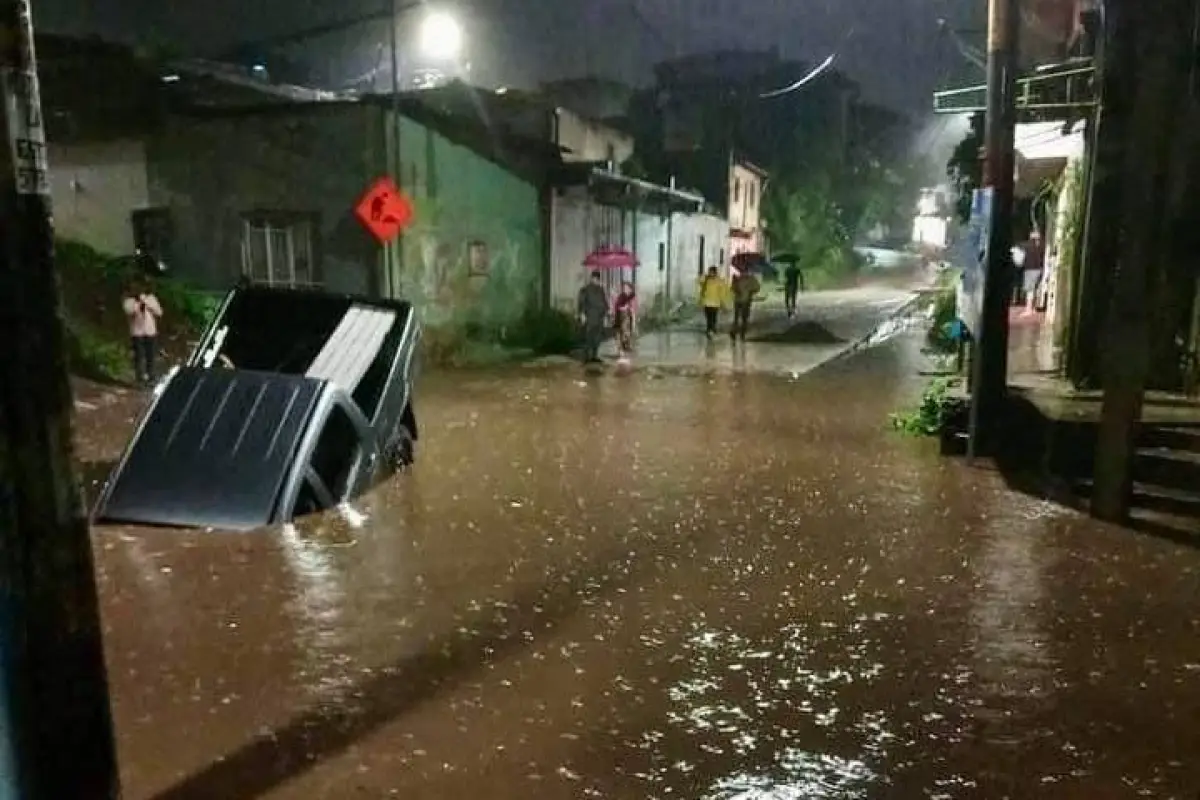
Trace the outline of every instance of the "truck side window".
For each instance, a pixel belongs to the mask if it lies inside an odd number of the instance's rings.
[[[337,503],[343,501],[347,495],[351,475],[361,455],[361,446],[357,430],[347,412],[339,406],[335,406],[330,413],[312,456],[311,466]]]

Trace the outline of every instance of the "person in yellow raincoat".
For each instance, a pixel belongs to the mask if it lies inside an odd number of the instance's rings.
[[[727,303],[729,292],[728,286],[720,277],[716,267],[710,267],[707,272],[699,281],[699,301],[704,310],[706,327],[706,336],[711,340],[716,336],[721,308]]]

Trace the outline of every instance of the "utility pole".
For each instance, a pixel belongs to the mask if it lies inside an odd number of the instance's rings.
[[[7,137],[0,150],[0,392],[0,797],[15,800],[116,800],[119,786],[89,528],[73,473],[71,431],[72,397],[67,379],[50,216],[45,137],[37,77],[29,0],[4,0],[0,8],[0,118]]]
[[[988,454],[994,447],[1005,410],[1007,390],[1008,331],[1012,278],[1011,244],[1014,207],[1015,139],[1016,112],[1015,99],[1020,21],[1020,0],[989,0],[987,99],[983,185],[991,190],[991,213],[980,327],[976,340],[973,389],[969,421],[969,457]]]
[[[1095,466],[1095,480],[1091,509],[1097,518],[1120,523],[1128,518],[1132,498],[1134,462],[1146,387],[1150,373],[1151,287],[1166,253],[1168,190],[1179,127],[1178,103],[1183,95],[1192,58],[1193,0],[1157,0],[1151,4],[1133,0],[1120,0],[1110,3],[1115,13],[1113,38],[1125,39],[1132,48],[1125,93],[1112,99],[1129,111],[1121,165],[1123,178],[1121,183],[1122,207],[1118,218],[1099,221],[1123,228],[1104,332],[1103,363],[1104,395]]]
[[[400,108],[400,44],[398,26],[399,15],[405,8],[412,7],[411,3],[402,8],[398,0],[389,0],[389,20],[391,67],[391,81],[390,114],[391,162],[390,166],[394,180],[398,186],[404,186],[403,163],[400,147],[401,131]],[[399,277],[403,252],[400,240],[393,240],[386,247],[383,255],[387,277],[386,284],[389,298],[397,298],[399,291]]]
[[[1073,290],[1072,327],[1066,363],[1067,378],[1083,388],[1101,388],[1100,342],[1111,291],[1111,280],[1117,269],[1121,227],[1112,222],[1120,218],[1122,198],[1122,159],[1129,111],[1130,79],[1135,67],[1132,42],[1126,37],[1113,36],[1113,32],[1119,29],[1122,10],[1118,3],[1108,2],[1103,16],[1102,27],[1097,38],[1096,59],[1099,105],[1089,123],[1088,140],[1089,151],[1088,186],[1078,286]]]

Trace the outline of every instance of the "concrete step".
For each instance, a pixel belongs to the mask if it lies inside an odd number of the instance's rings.
[[[1134,525],[1154,534],[1177,542],[1193,545],[1200,544],[1200,518],[1194,516],[1182,515],[1135,509],[1131,514],[1131,519]]]
[[[1200,518],[1200,491],[1192,491],[1135,482],[1133,504],[1138,510],[1151,511],[1192,519]],[[1095,483],[1090,478],[1073,483],[1075,491],[1085,497],[1091,497]]]
[[[1143,447],[1138,450],[1134,466],[1134,476],[1136,481],[1149,485],[1162,486],[1200,492],[1200,452],[1162,447]]]
[[[1139,437],[1139,445],[1148,449],[1165,449],[1196,452],[1200,454],[1200,426],[1175,425],[1156,425],[1152,426],[1144,426]]]

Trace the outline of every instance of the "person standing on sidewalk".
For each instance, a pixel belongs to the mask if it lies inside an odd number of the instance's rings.
[[[754,300],[761,290],[761,284],[758,278],[752,273],[747,271],[739,274],[734,278],[732,287],[734,307],[734,321],[730,331],[730,339],[737,339],[746,340],[751,313]]]
[[[588,283],[582,287],[578,295],[577,314],[583,329],[584,349],[584,363],[589,364],[600,363],[599,350],[604,337],[605,324],[609,311],[608,295],[602,283],[602,277],[600,271],[593,271]]]
[[[720,277],[716,267],[710,267],[705,275],[701,278],[699,287],[700,303],[704,310],[706,327],[706,335],[711,341],[717,333],[720,311],[725,302],[726,294],[726,286]]]
[[[635,288],[631,282],[625,281],[614,303],[613,312],[615,331],[617,337],[619,361],[627,362],[632,355],[637,323],[637,300]]]
[[[148,386],[155,378],[155,357],[157,349],[157,321],[163,314],[160,302],[145,282],[139,280],[132,283],[123,302],[123,309],[126,315],[129,327],[135,376],[136,381]]]

